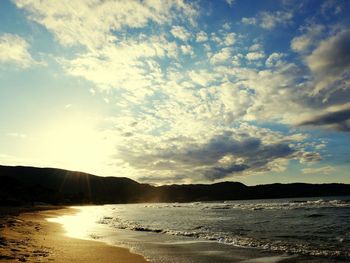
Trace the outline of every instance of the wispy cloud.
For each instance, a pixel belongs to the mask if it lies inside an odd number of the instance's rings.
[[[234,5],[235,1],[236,0],[226,0],[227,4],[232,7]]]
[[[27,138],[27,135],[22,133],[12,132],[11,133],[7,133],[7,136],[11,136],[10,137],[23,139]]]
[[[294,15],[290,12],[279,11],[275,12],[262,12],[260,15],[261,24],[260,25],[262,28],[271,30],[272,29],[278,25],[285,25],[289,23],[290,23],[291,20],[293,16]]]
[[[11,63],[16,65],[22,68],[27,68],[31,66],[39,63],[34,60],[29,52],[29,45],[27,41],[23,38],[17,35],[11,34],[4,34],[0,36],[0,63]]]
[[[253,17],[243,17],[241,20],[242,23],[246,25],[255,25],[257,23],[257,19]]]
[[[293,16],[293,12],[280,11],[272,12],[264,11],[259,13],[256,17],[244,17],[241,19],[241,23],[245,25],[255,25],[259,26],[264,29],[268,30],[272,30],[273,29],[279,25],[285,25],[289,24],[292,20]]]
[[[307,168],[302,169],[303,174],[318,174],[316,175],[323,174],[330,174],[335,172],[337,170],[334,167],[330,166],[322,166],[324,167]]]

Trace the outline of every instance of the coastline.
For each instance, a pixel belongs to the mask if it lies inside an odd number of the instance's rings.
[[[99,262],[133,262],[137,263],[152,262],[170,263],[175,262],[195,262],[208,263],[215,262],[230,263],[234,262],[249,263],[255,262],[274,263],[281,262],[295,263],[348,262],[347,258],[335,257],[331,255],[320,257],[315,255],[289,252],[286,247],[281,250],[267,249],[260,249],[256,247],[244,247],[219,241],[193,238],[187,235],[167,234],[155,232],[150,228],[128,229],[123,227],[119,229],[117,225],[113,226],[113,231],[107,231],[108,220],[118,218],[122,215],[127,216],[121,222],[133,221],[138,218],[148,219],[154,222],[153,214],[159,220],[159,213],[153,210],[170,212],[169,209],[178,213],[184,214],[189,209],[194,210],[193,204],[188,204],[187,208],[178,206],[172,207],[162,204],[155,205],[151,207],[137,204],[131,205],[97,206],[86,206],[66,208],[58,207],[9,207],[5,209],[0,206],[0,262]],[[141,211],[141,215],[131,213],[134,217],[128,218],[128,211]],[[247,213],[261,214],[261,210],[254,210],[248,209]],[[213,205],[214,210],[205,210],[217,214],[217,204]],[[105,221],[96,221],[95,215],[102,217]],[[163,229],[168,228],[164,221],[170,218],[165,217],[163,221]],[[202,220],[199,225],[208,225]],[[178,218],[171,216],[171,220],[177,220]],[[305,220],[310,217],[299,216]],[[219,205],[227,206],[227,202]]]
[[[1,222],[0,249],[0,262],[99,262],[124,262],[147,263],[146,259],[139,255],[131,253],[128,249],[115,246],[108,245],[102,242],[90,240],[83,240],[67,237],[61,224],[47,221],[46,219],[65,215],[73,214],[77,211],[73,208],[60,208],[56,209],[21,213],[19,216],[9,215],[0,218]]]

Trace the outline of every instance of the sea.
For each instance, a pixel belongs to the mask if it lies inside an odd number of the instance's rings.
[[[105,243],[130,249],[134,253],[141,254],[148,260],[155,263],[226,262],[263,263],[286,262],[350,262],[350,196],[328,197],[232,201],[210,202],[119,204],[96,206],[76,206],[77,213],[47,220],[62,224],[68,236],[76,238],[97,240]]]

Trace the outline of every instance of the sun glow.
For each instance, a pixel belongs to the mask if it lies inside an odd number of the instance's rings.
[[[33,141],[36,145],[30,148],[31,153],[35,156],[45,156],[45,163],[49,163],[55,166],[64,167],[68,169],[90,171],[92,172],[97,171],[101,172],[109,159],[113,150],[112,145],[106,133],[99,130],[97,118],[81,114],[74,114],[72,115],[67,115],[49,122],[41,126],[38,135]]]

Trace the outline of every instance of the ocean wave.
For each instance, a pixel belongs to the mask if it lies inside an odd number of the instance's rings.
[[[133,231],[146,232],[156,234],[163,234],[193,238],[199,240],[204,240],[222,243],[243,248],[253,248],[279,252],[303,255],[327,257],[329,258],[346,259],[350,257],[350,251],[333,248],[322,247],[322,246],[317,247],[301,243],[291,243],[284,240],[261,240],[240,235],[228,235],[224,233],[211,233],[204,225],[197,226],[190,230],[182,230],[184,231],[170,229],[154,228],[147,226],[143,226],[134,222],[121,220],[120,218],[104,217],[97,223],[104,224],[108,224],[119,229],[125,229]],[[344,242],[344,238],[339,238],[338,242]],[[292,238],[294,237],[280,236],[280,238]]]
[[[258,203],[254,201],[249,202],[229,201],[224,201],[220,203],[216,202],[215,203],[205,202],[179,203],[173,203],[151,204],[145,204],[143,208],[156,208],[160,209],[179,208],[189,208],[196,207],[204,210],[208,209],[215,210],[238,209],[255,211],[267,209],[287,209],[310,208],[333,208],[331,207],[340,208],[338,207],[350,208],[350,200],[328,200],[320,199],[318,200],[295,200],[276,202],[266,202],[262,201]]]
[[[255,203],[230,203],[226,202],[221,204],[216,203],[214,204],[206,204],[202,209],[220,210],[229,209],[236,209],[256,211],[265,210],[265,209],[270,210],[296,209],[311,208],[350,208],[350,202],[341,200],[325,200],[319,199],[321,200],[310,201],[296,200],[284,202],[279,202],[273,203],[269,202]]]

